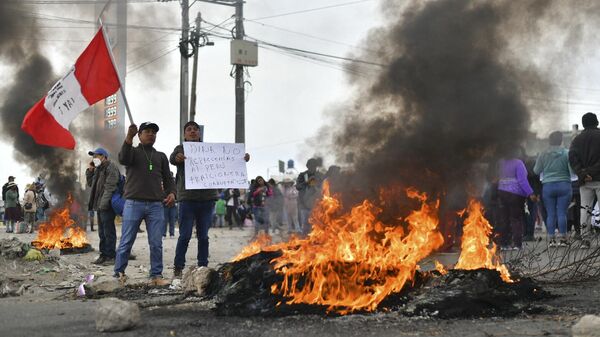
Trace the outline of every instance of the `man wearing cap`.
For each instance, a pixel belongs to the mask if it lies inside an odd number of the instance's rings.
[[[124,274],[136,236],[142,220],[145,221],[150,249],[150,285],[166,285],[171,283],[162,278],[163,263],[162,252],[162,241],[164,214],[163,205],[172,206],[175,201],[175,184],[170,173],[169,163],[165,154],[158,151],[153,147],[159,127],[155,124],[150,122],[140,124],[139,131],[135,124],[130,126],[124,143],[119,154],[119,162],[126,167],[126,179],[124,193],[125,203],[123,213],[122,235],[117,252],[114,271],[116,276],[124,281]],[[137,147],[133,147],[133,138],[137,133],[140,143]]]
[[[197,262],[198,266],[208,266],[209,244],[208,232],[214,211],[215,203],[218,198],[218,192],[214,189],[185,189],[185,168],[184,163],[185,159],[183,145],[181,144],[176,146],[173,152],[170,156],[170,162],[177,167],[176,181],[179,206],[179,221],[180,227],[179,236],[176,248],[176,253],[174,261],[174,277],[181,277],[185,264],[185,257],[192,234],[194,222],[195,222],[198,241]],[[183,127],[184,141],[189,142],[201,142],[200,127],[195,121],[189,121]],[[245,154],[245,160],[249,161],[249,155]]]
[[[569,162],[573,170],[577,175],[579,180],[581,201],[581,211],[580,215],[581,229],[591,229],[591,217],[594,204],[594,199],[600,200],[600,129],[598,129],[598,121],[597,117],[594,113],[588,112],[582,116],[582,123],[584,130],[572,140],[569,152]],[[589,247],[589,241],[582,241],[582,247]]]
[[[93,158],[86,171],[87,186],[91,188],[89,200],[88,204],[90,209],[97,212],[98,216],[98,233],[100,241],[99,244],[100,256],[92,263],[102,265],[113,265],[116,253],[116,242],[115,213],[112,207],[111,202],[112,195],[117,188],[120,176],[120,172],[117,166],[113,162],[108,159],[108,152],[102,148],[97,148],[96,150],[87,152]]]

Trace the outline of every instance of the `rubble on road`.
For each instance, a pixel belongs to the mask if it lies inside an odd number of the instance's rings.
[[[216,270],[206,267],[202,266],[203,267],[192,267],[188,269],[185,273],[181,282],[184,291],[188,293],[196,293],[196,295],[201,296],[205,296],[210,285],[214,281],[217,276]]]
[[[140,323],[141,319],[140,311],[137,304],[113,298],[106,298],[99,301],[96,313],[96,330],[103,332],[113,332],[122,331],[134,328]]]
[[[21,242],[18,238],[14,237],[8,238],[0,239],[0,255],[9,259],[14,259],[24,257],[27,253],[31,247],[29,244]]]
[[[600,316],[592,315],[584,315],[572,328],[572,333],[573,337],[600,337]]]

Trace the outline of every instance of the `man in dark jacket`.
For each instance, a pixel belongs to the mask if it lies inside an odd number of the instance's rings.
[[[124,143],[119,154],[119,162],[126,167],[126,179],[124,191],[125,204],[123,214],[122,234],[116,256],[114,271],[116,277],[123,281],[125,277],[124,273],[127,266],[131,251],[142,220],[145,221],[150,249],[150,285],[156,285],[160,286],[170,284],[168,280],[163,279],[162,238],[164,230],[164,213],[163,204],[169,206],[173,205],[175,201],[175,184],[171,175],[168,160],[165,154],[158,151],[153,147],[159,127],[155,123],[145,122],[140,125],[139,130],[135,124],[130,126]],[[140,143],[137,147],[133,147],[133,138],[137,133]]]
[[[197,266],[208,266],[208,261],[209,243],[208,232],[214,211],[215,203],[218,198],[218,191],[214,189],[185,189],[185,159],[183,145],[181,144],[175,147],[170,157],[170,162],[177,167],[177,172],[176,176],[179,207],[179,224],[180,228],[174,261],[174,277],[180,277],[185,266],[185,257],[191,237],[194,223],[196,224],[196,231],[198,239],[197,260]],[[201,136],[200,131],[200,127],[195,121],[189,121],[184,126],[184,141],[189,142],[200,142]],[[245,158],[247,162],[249,158],[247,153]]]
[[[98,228],[100,256],[92,263],[104,265],[113,265],[116,252],[116,242],[115,213],[111,204],[111,199],[114,192],[117,188],[120,176],[120,172],[117,166],[113,162],[108,159],[108,152],[102,148],[98,148],[87,153],[94,158],[93,159],[86,171],[87,186],[91,188],[89,200],[88,204],[90,209],[97,212],[98,216]]]
[[[240,189],[230,189],[225,189],[224,195],[224,199],[226,203],[226,211],[225,220],[230,228],[232,230],[234,222],[238,227],[242,227],[242,221],[240,217],[237,212],[239,205]]]
[[[311,226],[309,222],[309,217],[313,207],[321,192],[321,187],[323,180],[323,175],[317,171],[318,163],[317,159],[312,158],[307,161],[307,170],[298,175],[296,183],[296,189],[299,191],[298,196],[298,205],[301,229],[303,234],[306,235],[311,232]]]
[[[580,186],[581,208],[580,218],[582,231],[584,228],[591,229],[591,222],[594,199],[600,200],[600,131],[598,128],[598,120],[595,114],[588,112],[582,118],[583,131],[573,139],[569,152],[569,160],[571,167],[578,177]],[[581,243],[587,246],[588,242]]]

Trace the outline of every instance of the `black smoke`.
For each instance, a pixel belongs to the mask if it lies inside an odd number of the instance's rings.
[[[0,2],[0,61],[14,70],[7,79],[8,87],[0,96],[0,118],[2,131],[0,135],[3,141],[13,145],[14,151],[14,159],[29,168],[30,173],[35,176],[42,172],[46,174],[47,189],[59,199],[65,198],[68,192],[76,193],[80,190],[76,184],[78,177],[79,162],[75,152],[36,144],[30,136],[22,131],[20,127],[26,113],[36,102],[44,96],[52,85],[59,79],[53,71],[50,62],[39,49],[36,38],[42,38],[41,32],[37,28],[37,23],[26,15],[28,7],[21,5],[17,2]],[[19,172],[12,172],[12,175],[19,176]]]
[[[510,155],[523,144],[530,131],[534,114],[536,122],[544,118],[551,120],[555,115],[537,115],[527,98],[532,95],[552,97],[552,87],[547,80],[558,70],[535,66],[538,48],[536,42],[548,32],[547,27],[562,27],[564,35],[556,34],[555,40],[572,47],[580,42],[581,35],[573,33],[567,17],[557,15],[561,10],[570,8],[571,13],[583,13],[590,4],[574,9],[559,1],[536,0],[516,1],[485,1],[439,0],[406,2],[386,1],[382,7],[387,25],[372,31],[364,42],[365,52],[352,57],[384,65],[378,69],[370,65],[355,65],[350,69],[353,74],[376,74],[372,76],[354,76],[350,78],[355,91],[352,99],[332,113],[334,121],[324,129],[319,139],[329,141],[338,161],[352,168],[343,188],[351,190],[354,197],[376,200],[381,190],[399,186],[413,186],[442,198],[442,202],[465,205],[467,194],[476,195],[475,188],[485,164],[494,165],[497,159]],[[537,64],[545,64],[543,56]]]

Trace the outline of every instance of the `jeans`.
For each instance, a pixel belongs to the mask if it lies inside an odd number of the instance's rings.
[[[209,244],[208,231],[211,223],[215,205],[215,201],[179,201],[179,236],[176,248],[176,253],[174,261],[175,268],[183,269],[186,261],[185,257],[191,237],[194,223],[196,224],[196,232],[198,241],[197,262],[198,266],[208,266],[208,260]]]
[[[97,212],[98,216],[98,235],[100,240],[99,245],[100,255],[104,256],[108,258],[115,258],[116,252],[116,239],[115,214],[112,208],[107,209],[109,210],[100,210]]]
[[[174,207],[164,207],[164,229],[163,236],[166,236],[167,230],[168,229],[170,237],[175,235],[175,225],[177,218],[177,206],[172,206]]]
[[[309,221],[310,215],[312,210],[300,207],[299,210],[299,214],[301,230],[303,235],[308,235],[311,231],[312,230],[311,225]]]
[[[523,196],[500,190],[498,193],[500,203],[501,231],[500,244],[505,247],[509,246],[512,238],[512,245],[519,248],[522,246],[522,241],[524,225],[524,213],[525,197]]]
[[[586,228],[590,229],[591,227],[592,212],[594,207],[594,199],[600,200],[600,181],[591,181],[584,184],[580,186],[581,208],[580,212],[581,230]]]
[[[543,195],[542,195],[547,213],[547,221],[546,223],[548,235],[552,239],[554,236],[558,222],[558,227],[560,236],[565,236],[567,231],[567,209],[572,197],[571,181],[567,182],[556,182],[544,184]]]
[[[139,229],[142,220],[145,220],[148,237],[148,241],[150,248],[150,260],[151,264],[150,277],[157,277],[162,275],[163,266],[162,251],[162,239],[164,216],[163,204],[159,201],[149,201],[126,199],[123,212],[123,221],[121,238],[117,252],[114,271],[115,273],[124,272],[127,266],[129,257]]]
[[[267,235],[269,232],[268,213],[265,207],[253,207],[254,222],[255,228],[255,234],[259,234],[257,233],[262,229]]]
[[[221,227],[223,227],[225,221],[224,219],[225,215],[223,214],[216,214],[216,226]]]

